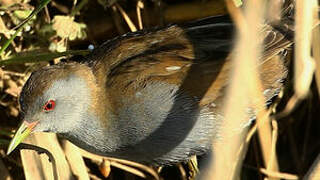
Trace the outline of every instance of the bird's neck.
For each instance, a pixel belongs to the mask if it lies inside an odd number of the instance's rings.
[[[84,149],[90,149],[96,154],[95,149],[102,149],[105,151],[112,151],[116,148],[116,144],[117,138],[113,136],[117,133],[115,126],[117,125],[113,124],[115,117],[112,108],[108,99],[108,93],[105,88],[105,79],[102,73],[103,69],[102,67],[99,71],[95,71],[91,68],[87,66],[83,65],[78,65],[81,67],[75,73],[75,75],[82,77],[86,83],[87,89],[91,89],[88,95],[88,106],[84,106],[87,107],[81,111],[79,119],[80,123],[76,123],[77,125],[72,128],[69,132],[64,132],[59,134],[68,139],[75,144]]]
[[[95,116],[89,113],[83,113],[83,123],[81,123],[81,126],[76,127],[72,132],[68,132],[63,134],[62,135],[76,145],[83,149],[85,149],[89,150],[93,153],[98,154],[105,155],[106,152],[111,152],[115,151],[116,148],[117,150],[117,145],[119,141],[119,139],[117,139],[117,132],[113,125],[110,125],[106,127],[102,122],[102,120],[97,118],[97,116]],[[110,120],[115,117],[110,116],[109,118]]]

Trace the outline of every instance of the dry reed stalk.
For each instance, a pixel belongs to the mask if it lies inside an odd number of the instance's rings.
[[[138,20],[139,30],[142,30],[143,28],[143,26],[141,14],[141,9],[145,8],[144,7],[144,2],[143,4],[142,0],[138,0],[137,2],[136,9],[137,18]]]
[[[136,26],[134,24],[128,15],[118,3],[115,3],[115,6],[119,11],[126,22],[131,31],[132,32],[136,32],[137,30]]]
[[[109,27],[105,29],[99,33],[96,33],[101,35],[100,33],[104,31],[108,31],[112,30],[113,26],[114,25],[116,29],[119,34],[123,34],[127,32],[127,30],[123,28],[122,21],[123,19],[116,6],[114,5],[111,7],[112,11],[112,18],[111,18],[113,22],[107,22],[107,20],[106,18],[106,23],[100,24],[96,26],[103,27]]]
[[[313,29],[312,40],[312,48],[313,56],[315,60],[316,64],[316,69],[315,73],[316,81],[318,92],[319,95],[320,93],[320,28],[319,24],[317,22],[320,20],[318,14],[318,8],[317,1],[313,0],[314,3],[313,8],[313,18],[315,23],[317,23],[318,25]]]
[[[313,0],[296,0],[295,25],[296,34],[295,35],[295,51],[294,82],[294,88],[296,96],[299,100],[307,96],[312,81],[315,65],[313,58],[311,56],[311,41],[313,22],[313,15],[312,8]]]
[[[181,176],[181,180],[188,180],[186,172],[182,164],[180,164],[182,163],[178,164],[178,166]]]
[[[306,180],[319,180],[320,178],[320,154],[319,154],[309,170],[303,179]]]
[[[278,165],[276,161],[277,161],[276,156],[276,146],[278,135],[278,126],[276,121],[274,120],[272,120],[272,139],[269,157],[269,159],[266,163],[266,170],[269,171],[273,171],[275,169],[274,166],[279,166]],[[266,176],[265,180],[268,179]],[[277,168],[276,170],[278,170],[278,167]],[[278,179],[280,178],[275,178]]]
[[[111,166],[114,166],[123,170],[141,177],[148,177],[145,175],[141,175],[145,173],[139,170],[142,170],[148,173],[154,177],[154,179],[159,180],[160,178],[158,173],[153,169],[152,168],[142,164],[126,160],[108,157],[105,157],[94,154],[86,151],[82,149],[80,149],[82,156],[87,158],[99,162],[97,163],[102,163],[104,159],[110,161]]]
[[[235,133],[233,132],[242,124],[246,123],[249,117],[245,110],[250,106],[257,110],[257,123],[258,131],[263,152],[263,156],[266,164],[270,162],[271,156],[270,148],[272,143],[271,136],[271,129],[268,118],[268,114],[263,108],[265,105],[265,100],[262,94],[262,88],[257,69],[252,67],[257,67],[257,61],[261,51],[261,44],[262,40],[259,34],[259,26],[262,22],[264,11],[264,4],[262,0],[258,1],[248,0],[246,6],[244,15],[241,11],[237,10],[233,3],[226,1],[232,17],[233,18],[238,29],[238,39],[235,46],[233,61],[235,69],[233,69],[231,80],[226,101],[224,117],[225,117],[220,136],[223,138],[218,141],[213,143],[214,155],[213,164],[210,171],[208,174],[207,179],[236,179],[239,177],[242,158],[244,158],[243,154],[246,147],[241,146],[241,145],[245,138],[246,129],[242,129]],[[269,170],[277,171],[277,161],[275,156],[273,162],[269,166]],[[242,147],[242,152],[238,152],[240,147]]]
[[[279,172],[269,171],[263,168],[260,168],[260,172],[266,175],[267,176],[276,178],[280,179],[293,180],[297,180],[300,178],[296,175],[294,175],[292,174]]]
[[[57,168],[58,172],[58,179],[66,179],[70,180],[74,179],[72,173],[68,164],[65,158],[64,152],[62,150],[55,134],[43,133],[40,134],[36,133],[30,135],[24,142],[38,146],[39,146],[51,152],[54,157],[56,161],[57,167],[53,167],[46,156],[47,155],[38,155],[36,151],[23,150],[20,152],[23,166],[26,180],[37,180],[50,179],[54,179],[53,174],[53,168]]]
[[[77,147],[70,142],[64,139],[62,144],[65,154],[65,155],[68,161],[69,167],[70,165],[71,170],[76,177],[80,180],[88,180],[90,179],[88,174],[86,165],[85,164],[81,154],[78,147]]]
[[[147,178],[146,174],[139,170],[135,168],[133,168],[129,166],[123,164],[116,161],[110,161],[110,165],[126,171],[130,173],[138,176],[142,178]]]
[[[319,14],[318,4],[317,0],[313,0],[310,2],[312,7],[313,24],[318,24],[313,30],[312,37],[312,51],[314,59],[316,63],[315,75],[316,79],[317,88],[319,95],[320,93],[320,28],[319,24],[316,22],[319,22],[319,17],[318,12]],[[304,179],[311,180],[315,180],[320,179],[320,153],[305,176]]]
[[[257,60],[259,59],[261,51],[261,44],[262,40],[260,35],[259,37],[259,26],[263,21],[263,17],[265,9],[265,1],[261,0],[259,1],[255,1],[249,0],[246,11],[246,16],[247,22],[245,23],[246,27],[240,30],[240,36],[239,43],[240,49],[239,51],[243,54],[237,54],[237,56],[243,58],[236,61],[244,61],[248,61],[245,67],[247,68],[248,74],[242,78],[248,77],[248,89],[249,93],[248,97],[250,97],[252,102],[254,102],[255,109],[258,109],[257,116],[257,129],[259,139],[264,162],[266,166],[268,171],[278,171],[278,163],[277,158],[275,153],[272,153],[272,141],[275,141],[272,138],[272,134],[269,116],[269,112],[264,109],[265,105],[265,99],[263,95],[262,85],[259,76],[258,69],[251,67],[257,67]],[[279,179],[277,178],[269,178],[272,179]],[[249,54],[246,52],[250,52]],[[251,69],[251,73],[249,73]]]

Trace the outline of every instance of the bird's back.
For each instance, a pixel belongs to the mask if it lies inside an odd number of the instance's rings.
[[[105,88],[112,111],[115,115],[116,122],[113,127],[118,131],[119,147],[112,152],[107,152],[104,154],[154,165],[170,164],[188,159],[192,155],[205,153],[210,147],[212,138],[218,138],[220,124],[223,119],[222,115],[223,99],[226,87],[229,82],[229,73],[232,66],[230,59],[230,53],[234,40],[234,27],[227,17],[214,17],[180,26],[174,25],[161,29],[128,34],[109,41],[104,44],[86,58],[89,65],[93,70],[99,81]],[[282,85],[281,80],[286,77],[288,71],[282,58],[274,58],[279,55],[283,57],[285,50],[292,44],[291,40],[288,35],[291,31],[284,32],[267,24],[261,33],[265,38],[264,52],[259,66],[267,100],[275,96]]]

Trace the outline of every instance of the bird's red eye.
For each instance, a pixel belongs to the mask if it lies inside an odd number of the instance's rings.
[[[43,108],[45,111],[50,111],[54,110],[55,106],[55,101],[53,100],[48,100],[45,104]]]

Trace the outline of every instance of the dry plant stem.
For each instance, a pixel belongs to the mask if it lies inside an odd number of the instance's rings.
[[[247,134],[246,141],[246,143],[249,143],[251,140],[254,134],[256,133],[257,129],[257,124],[255,124],[249,131]]]
[[[293,109],[294,111],[296,107],[300,104],[302,99],[299,98],[297,94],[294,94],[289,100],[286,104],[285,108],[284,109],[284,110],[279,113],[276,114],[272,117],[275,119],[281,119],[287,116],[292,112],[293,112]]]
[[[181,163],[177,165],[179,166],[178,167],[181,175],[181,180],[187,180],[187,175],[185,170]]]
[[[265,164],[269,164],[266,169],[276,171],[278,170],[278,164],[276,156],[273,158],[273,162],[271,157],[272,153],[270,148],[272,143],[271,127],[270,124],[269,113],[263,108],[265,103],[265,99],[262,94],[262,86],[259,78],[257,69],[252,68],[252,74],[245,77],[250,78],[248,84],[248,85],[252,86],[248,88],[250,96],[251,97],[255,107],[259,110],[257,116],[257,125],[258,135],[260,142],[263,157]],[[261,39],[259,36],[259,25],[262,21],[264,10],[263,1],[253,1],[249,0],[248,2],[246,14],[247,19],[247,23],[245,23],[245,29],[240,29],[240,44],[241,42],[241,36],[243,36],[242,42],[241,46],[246,46],[247,42],[252,42],[247,45],[247,49],[243,49],[244,54],[237,55],[240,57],[246,57],[243,59],[247,59],[248,63],[245,67],[256,67],[257,62],[259,55],[261,52]],[[250,54],[246,54],[246,52],[251,52]],[[249,60],[251,60],[251,64],[249,64]]]
[[[319,154],[309,170],[303,179],[306,180],[316,180],[320,179],[320,154]]]
[[[163,168],[162,166],[158,167],[155,168],[157,173],[160,174],[162,172]]]
[[[112,8],[112,19],[116,28],[118,32],[118,34],[125,34],[127,32],[122,25],[122,18],[115,5],[114,5],[110,8]],[[108,25],[110,24],[103,25],[105,24],[101,25],[101,23],[99,27],[112,27],[110,26]]]
[[[295,23],[296,21],[295,28],[296,32],[295,37],[295,65],[294,72],[295,72],[294,76],[295,82],[294,87],[295,93],[299,99],[303,98],[308,94],[309,90],[312,80],[315,66],[314,61],[311,56],[311,39],[313,22],[312,9],[313,0],[296,0]]]
[[[246,22],[245,23],[245,18],[240,9],[235,6],[233,0],[225,0],[228,10],[238,30],[240,30]]]
[[[254,134],[256,133],[257,129],[257,124],[254,124],[250,130],[248,132],[246,137],[245,142],[248,143],[250,142]],[[268,116],[270,115],[270,111],[271,111],[269,108],[264,116]],[[262,118],[262,120],[266,121],[270,119],[268,118]],[[265,123],[264,121],[263,123]]]
[[[274,163],[276,156],[276,147],[278,132],[278,126],[276,121],[274,120],[272,120],[272,128],[273,126],[272,134],[272,138],[271,149],[269,161],[267,162],[267,166],[266,170],[268,171],[272,171],[272,167],[274,164]],[[265,180],[267,179],[269,178],[265,178]]]
[[[62,142],[64,151],[70,167],[74,175],[80,180],[88,180],[90,179],[87,171],[87,167],[86,166],[79,150],[78,147],[77,147],[70,142],[66,140],[63,140]]]
[[[239,129],[239,125],[247,122],[249,118],[245,110],[249,105],[258,111],[258,118],[265,117],[266,112],[262,109],[265,101],[262,95],[262,87],[258,75],[258,70],[251,67],[257,67],[257,62],[260,51],[260,45],[261,41],[258,35],[259,29],[258,25],[262,22],[263,6],[262,1],[257,1],[249,0],[244,15],[229,1],[227,1],[228,8],[238,28],[238,39],[235,46],[233,61],[235,68],[232,73],[231,80],[226,101],[226,107],[224,115],[225,119],[222,125],[220,137],[221,135],[223,143],[213,142],[215,151],[215,157],[213,161],[212,169],[207,179],[235,179],[239,176],[242,158],[242,156],[237,153],[244,138],[245,129],[238,130],[235,134],[235,130]],[[263,148],[267,148],[271,147],[271,129],[267,122],[263,124],[258,121],[258,127],[260,134],[263,138],[262,142]],[[264,157],[268,163],[269,161],[270,150],[265,150]],[[264,140],[265,134],[267,134],[267,141]],[[244,151],[247,148],[241,147]],[[239,60],[238,57],[244,58]],[[274,164],[272,167],[276,167]]]
[[[266,165],[268,163],[268,170],[278,171],[278,164],[276,156],[272,158],[272,154],[270,148],[272,143],[271,136],[271,130],[269,117],[269,113],[263,108],[265,103],[265,99],[262,94],[262,86],[258,74],[258,70],[254,68],[250,69],[248,68],[248,71],[252,71],[252,75],[248,74],[248,85],[251,85],[248,89],[249,93],[251,96],[254,103],[255,109],[259,109],[257,116],[257,124],[258,134],[260,141],[263,157]],[[259,25],[262,21],[264,10],[263,1],[249,1],[248,2],[246,13],[247,20],[244,24],[244,28],[240,28],[240,47],[245,47],[247,43],[251,41],[253,43],[249,43],[247,49],[240,49],[245,54],[238,54],[238,57],[244,57],[248,62],[245,67],[258,67],[256,66],[259,55],[261,52],[261,39],[259,36]],[[243,62],[239,58],[237,62]],[[250,54],[246,54],[249,50]],[[259,9],[259,11],[256,10]]]
[[[250,144],[245,141],[245,134],[243,135],[244,137],[237,153],[238,161],[239,162],[235,164],[235,173],[233,173],[239,176],[237,177],[235,177],[235,179],[239,179],[240,180],[240,176],[243,164],[242,162],[243,162],[246,156],[246,153],[248,149],[249,145]]]
[[[320,27],[318,24],[313,30],[312,50],[313,54],[316,64],[316,69],[315,73],[316,81],[317,86],[318,94],[320,94]],[[313,17],[314,21],[319,21],[317,4],[318,3],[314,0],[313,1],[315,5],[313,5]]]
[[[145,8],[144,7],[144,5],[142,1],[143,0],[139,0],[137,3],[136,9],[137,13],[138,21],[139,29],[142,30],[143,28],[142,20],[141,13],[141,9]]]
[[[51,22],[51,20],[48,8],[46,5],[45,8],[44,7],[46,18],[45,19],[46,23],[50,24]]]
[[[266,170],[268,169],[261,168],[259,169],[261,173],[265,174],[267,176],[280,179],[293,180],[297,180],[300,178],[296,175],[294,175],[286,173],[271,171]]]
[[[120,163],[115,161],[110,161],[110,165],[126,171],[136,175],[143,178],[147,178],[147,177],[143,172],[136,169]]]
[[[70,180],[74,179],[70,168],[64,154],[63,150],[62,150],[55,134],[47,133],[34,133],[29,136],[24,142],[36,145],[46,149],[46,150],[51,152],[57,164],[58,178],[61,179],[66,179]],[[26,180],[48,179],[52,179],[52,173],[53,169],[51,164],[46,157],[40,156],[34,152],[30,151],[21,151],[21,157],[25,174]]]
[[[23,143],[22,143],[16,148],[21,150],[26,149],[33,150],[35,151],[39,154],[45,153],[48,157],[50,162],[51,162],[53,170],[53,176],[54,180],[58,180],[58,174],[57,165],[54,157],[48,150],[34,145]],[[34,176],[33,178],[35,178]]]
[[[103,159],[106,159],[110,161],[110,162],[116,162],[127,165],[126,167],[128,166],[132,166],[132,167],[140,169],[148,173],[154,177],[154,178],[158,180],[160,178],[157,172],[153,169],[145,165],[130,161],[126,160],[118,159],[116,158],[104,157],[97,155],[91,153],[84,150],[80,149],[82,156],[86,157],[87,158],[97,161],[100,163],[102,163]],[[126,171],[129,169],[127,169],[123,166],[117,166],[117,167],[122,169],[124,167],[123,171],[124,170]],[[112,163],[110,164],[113,165]]]
[[[255,171],[258,171],[267,176],[272,177],[283,179],[290,180],[296,180],[300,178],[297,175],[288,173],[281,172],[269,171],[264,168],[259,168],[248,165],[244,165],[246,168],[251,169]],[[260,179],[262,179],[261,177]]]
[[[271,133],[270,120],[268,116],[258,115],[257,121],[257,125],[258,135],[262,152],[263,158],[268,171],[278,171],[278,163],[276,154],[272,152],[272,137]],[[278,179],[276,178],[272,178],[270,177],[269,179]],[[265,178],[265,180],[266,180],[269,178]]]
[[[116,8],[119,10],[122,16],[125,20],[129,27],[131,31],[132,32],[136,32],[137,30],[136,26],[134,24],[130,18],[120,5],[117,3],[115,3]]]
[[[313,54],[316,64],[316,72],[315,70],[316,81],[318,92],[319,94],[320,92],[320,27],[318,24],[313,30],[312,49]],[[320,179],[320,154],[319,154],[304,178],[306,180],[315,180]],[[318,10],[318,3],[316,0],[312,0],[312,10],[313,20],[314,22],[319,21]]]
[[[26,75],[27,74],[12,71],[6,70],[2,71],[4,72],[4,74],[11,76],[21,77],[25,77]]]
[[[91,174],[89,175],[91,180],[102,180],[102,179],[93,174]],[[111,180],[113,180],[112,178]]]
[[[158,179],[156,180],[160,179],[159,175],[151,168],[145,165],[130,161],[126,160],[119,159],[113,158],[108,158],[110,157],[106,158],[110,160],[110,161],[114,161],[124,164],[137,168],[138,168],[145,171],[146,172],[147,172],[152,175],[155,179]]]
[[[249,143],[251,140],[254,134],[256,133],[257,129],[257,124],[254,124],[253,126],[249,131],[246,138],[246,143]],[[271,113],[272,109],[268,109],[266,113],[261,119],[265,121],[267,121],[270,119],[268,118],[262,118],[265,116],[269,116]],[[265,123],[264,121],[263,123]]]

